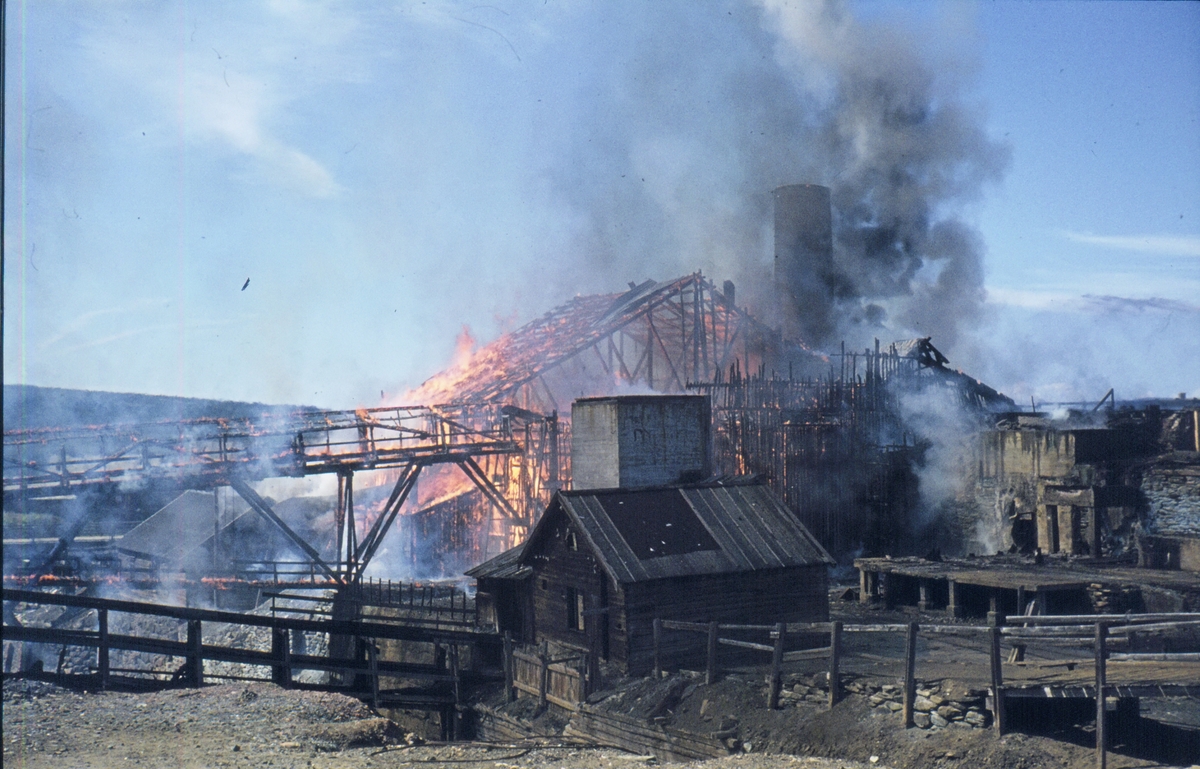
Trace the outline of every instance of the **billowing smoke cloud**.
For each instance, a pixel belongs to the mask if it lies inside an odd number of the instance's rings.
[[[934,335],[944,347],[952,345],[960,329],[977,317],[984,298],[981,239],[955,212],[1003,173],[1009,151],[986,135],[981,114],[965,100],[957,70],[932,61],[944,41],[921,40],[894,25],[856,20],[845,3],[766,0],[756,4],[643,4],[621,9],[605,3],[596,24],[620,22],[629,30],[603,52],[613,58],[604,78],[580,84],[589,105],[578,133],[561,149],[567,158],[550,172],[554,185],[583,220],[580,239],[597,272],[631,274],[647,268],[678,273],[701,267],[716,277],[733,277],[764,316],[770,302],[771,189],[787,183],[808,182],[831,186],[835,220],[835,270],[824,278],[831,301],[800,310],[831,315],[802,324],[831,331],[813,344],[831,343],[842,335],[854,344],[873,336]]]

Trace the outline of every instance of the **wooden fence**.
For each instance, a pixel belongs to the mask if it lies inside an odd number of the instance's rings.
[[[990,665],[990,706],[997,735],[1002,735],[1006,729],[1002,639],[1010,641],[1012,662],[1020,661],[1031,642],[1092,647],[1095,676],[1091,695],[1096,699],[1096,747],[1098,768],[1106,768],[1105,698],[1112,690],[1107,681],[1107,661],[1200,662],[1200,653],[1110,653],[1106,647],[1110,636],[1130,637],[1142,633],[1200,629],[1200,613],[1182,613],[1123,615],[1064,615],[1016,616],[1006,619],[1015,626],[1005,626],[1006,618],[992,611],[987,626],[895,624],[845,624],[839,621],[811,623],[780,623],[765,625],[684,622],[656,618],[653,623],[654,655],[654,677],[662,676],[661,652],[663,630],[703,633],[706,637],[706,683],[713,683],[719,674],[719,648],[723,646],[771,654],[767,706],[771,710],[778,706],[783,662],[818,659],[829,659],[829,706],[835,705],[842,697],[841,670],[843,633],[861,632],[906,634],[902,698],[902,714],[906,728],[913,728],[916,693],[916,662],[918,633],[987,635]],[[787,651],[788,637],[811,637],[815,633],[826,634],[828,645]],[[722,631],[766,633],[767,643],[720,636]]]
[[[371,614],[372,619],[381,622],[400,621],[405,623],[448,628],[470,629],[476,627],[476,612],[473,600],[463,590],[452,584],[403,582],[366,578],[353,591],[345,591],[356,612],[364,607],[374,607],[387,610],[387,614]],[[261,596],[272,599],[272,613],[289,613],[313,616],[333,616],[333,599],[326,596],[308,596],[278,591],[264,591]],[[280,601],[312,604],[311,608],[280,605]]]
[[[450,630],[390,622],[321,620],[251,615],[222,611],[11,589],[3,589],[3,600],[31,604],[68,606],[97,611],[96,630],[25,626],[7,620],[3,628],[3,641],[89,647],[97,649],[92,683],[103,689],[111,685],[120,673],[131,673],[142,677],[120,679],[121,684],[152,683],[161,675],[169,676],[167,683],[201,687],[206,678],[272,681],[280,685],[301,688],[348,691],[369,698],[372,703],[403,707],[452,708],[461,700],[460,647],[500,641],[496,634],[461,630]],[[112,633],[109,628],[109,614],[114,612],[170,618],[186,622],[186,640]],[[270,651],[203,643],[203,623],[218,623],[270,629]],[[292,653],[291,633],[314,632],[351,639],[346,648],[357,650],[350,658],[336,658]],[[110,650],[127,650],[183,659],[182,665],[172,672],[151,670],[114,670],[110,664]],[[408,663],[379,659],[374,641],[383,639],[433,644],[435,663]],[[380,678],[396,678],[448,684],[449,694],[380,691]],[[205,660],[265,667],[270,671],[267,677],[219,675],[204,672]],[[346,683],[319,684],[294,682],[292,672],[303,669],[318,670],[339,674]]]
[[[595,677],[590,668],[595,664],[594,656],[583,650],[571,650],[553,657],[549,645],[546,641],[533,650],[515,648],[510,634],[506,632],[504,638],[504,665],[506,698],[510,703],[522,692],[538,697],[540,709],[544,709],[548,703],[573,711],[591,692]]]

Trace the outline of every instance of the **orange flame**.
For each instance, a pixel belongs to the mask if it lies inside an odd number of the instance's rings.
[[[436,404],[452,402],[455,398],[455,394],[458,383],[472,372],[472,366],[476,353],[476,341],[469,326],[464,324],[455,341],[455,346],[450,365],[445,369],[424,382],[417,388],[406,391],[397,402],[385,405],[426,404]]]

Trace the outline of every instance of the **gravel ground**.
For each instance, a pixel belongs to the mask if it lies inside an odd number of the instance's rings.
[[[620,751],[547,741],[499,745],[470,744],[409,744],[414,739],[388,720],[379,718],[357,700],[336,694],[284,690],[269,684],[229,685],[148,693],[81,693],[39,682],[11,679],[3,683],[3,764],[11,769],[69,769],[77,767],[170,767],[177,769],[220,767],[287,767],[329,769],[372,767],[461,767],[474,765],[512,769],[519,767],[558,767],[570,769],[634,767],[655,762],[653,758]],[[705,768],[775,769],[785,767],[864,769],[886,765],[785,756],[743,755],[702,763]]]
[[[9,679],[3,689],[3,765],[23,769],[94,767],[281,767],[345,769],[364,767],[552,767],[567,769],[636,767],[656,760],[618,750],[573,744],[552,738],[503,745],[475,743],[424,743],[356,700],[339,694],[285,690],[270,684],[240,684],[144,693],[84,693],[34,681]],[[1094,767],[1094,754],[1085,746],[1024,734],[1010,734],[1000,740],[978,730],[933,733],[899,729],[895,719],[884,716],[852,698],[833,711],[792,712],[789,722],[771,725],[794,736],[803,751],[848,756],[845,760],[754,752],[680,766],[708,769],[740,768],[879,769],[886,767]],[[1109,767],[1152,767],[1166,764],[1110,754]]]
[[[654,758],[548,738],[506,745],[426,743],[354,699],[339,694],[285,690],[267,683],[245,683],[141,693],[83,693],[32,680],[7,679],[3,687],[3,758],[5,767],[167,767],[185,769],[196,767],[470,767],[631,767],[655,762]],[[868,769],[883,767],[1004,767],[1085,769],[1096,765],[1086,718],[1059,726],[1030,723],[998,740],[990,728],[904,729],[897,715],[854,693],[830,711],[809,687],[775,711],[766,711],[762,671],[731,672],[712,686],[695,685],[695,678],[614,680],[619,691],[600,705],[636,718],[664,717],[674,726],[702,733],[736,722],[739,744],[750,752],[710,761],[683,765],[687,767],[765,769],[789,767]],[[1200,762],[1200,708],[1195,701],[1148,700],[1144,704],[1141,742],[1177,743],[1183,750],[1132,750],[1122,746],[1108,757],[1110,768],[1186,766]],[[849,621],[896,621],[910,618],[902,612],[885,612],[851,602],[834,601],[835,611]],[[85,669],[89,659],[63,659],[63,669]],[[894,670],[860,671],[887,678]],[[174,626],[161,629],[164,636],[179,632]],[[205,626],[206,636],[225,629]]]

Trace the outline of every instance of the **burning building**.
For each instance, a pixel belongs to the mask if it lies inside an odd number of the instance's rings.
[[[338,488],[326,514],[304,535],[282,529],[290,547],[331,575],[358,578],[377,554],[387,573],[411,578],[453,576],[524,541],[558,490],[622,485],[628,468],[585,465],[572,452],[573,419],[559,412],[574,399],[637,392],[706,395],[708,465],[662,481],[703,481],[704,475],[753,476],[766,483],[805,528],[836,558],[914,552],[936,543],[948,553],[1033,548],[1076,555],[1125,552],[1140,531],[1145,563],[1191,564],[1191,508],[1174,504],[1177,489],[1191,489],[1190,465],[1176,458],[1146,465],[1158,453],[1150,424],[1036,424],[1005,396],[951,367],[929,337],[821,355],[806,345],[829,340],[845,266],[835,260],[830,190],[814,184],[776,188],[774,280],[758,316],[738,305],[731,281],[718,287],[699,272],[665,282],[646,281],[620,293],[579,296],[471,353],[405,396],[406,401],[431,405],[175,421],[156,425],[28,429],[5,433],[5,510],[79,491],[112,496],[130,488],[211,489],[234,481],[260,518],[273,519],[272,504],[256,505],[242,481],[278,476],[335,474]],[[943,410],[959,417],[949,428],[930,417]]]

